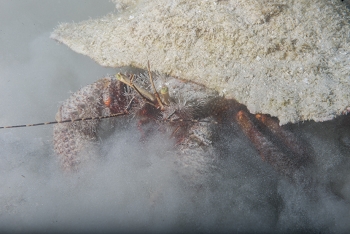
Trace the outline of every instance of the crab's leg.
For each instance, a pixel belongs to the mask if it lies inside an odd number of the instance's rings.
[[[295,171],[298,167],[297,163],[289,157],[284,153],[265,136],[258,130],[253,123],[249,116],[246,112],[241,110],[237,113],[236,118],[237,121],[240,126],[245,134],[250,140],[258,151],[263,161],[265,161],[271,165],[279,172],[291,178],[292,178]]]
[[[258,114],[254,116],[262,123],[276,136],[281,140],[284,144],[293,154],[301,163],[305,163],[310,161],[311,157],[306,148],[304,144],[298,140],[298,138],[291,132],[282,128],[279,124],[278,120],[276,120],[271,117],[267,115],[262,114]]]

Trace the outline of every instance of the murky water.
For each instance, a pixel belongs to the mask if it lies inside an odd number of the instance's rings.
[[[135,124],[121,126],[109,136],[100,138],[101,160],[90,164],[74,175],[61,172],[52,144],[52,126],[0,130],[0,229],[11,231],[45,230],[78,231],[104,230],[159,231],[196,231],[200,232],[231,231],[248,232],[295,231],[349,232],[350,204],[350,118],[340,117],[333,121],[322,123],[308,122],[284,126],[299,136],[312,152],[315,161],[299,174],[316,181],[308,190],[278,174],[270,165],[262,161],[256,150],[235,124],[221,128],[215,144],[220,159],[209,177],[201,185],[189,183],[179,174],[178,168],[174,163],[173,142],[157,134],[144,143],[139,141],[140,134]],[[0,9],[1,34],[0,43],[0,125],[22,124],[53,120],[60,102],[69,97],[69,93],[108,74],[113,74],[116,70],[102,68],[86,57],[77,54],[49,39],[49,34],[59,21],[80,21],[89,17],[98,17],[112,10],[113,4],[92,1],[87,3],[66,1],[44,3],[40,1],[18,2],[6,1]]]

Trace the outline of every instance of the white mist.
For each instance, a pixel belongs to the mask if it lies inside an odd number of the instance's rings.
[[[222,134],[218,150],[223,156],[218,168],[203,186],[198,187],[189,185],[180,177],[171,154],[172,142],[164,142],[164,137],[156,135],[145,144],[139,142],[139,133],[135,125],[120,128],[109,137],[101,139],[101,160],[88,166],[75,174],[65,174],[60,169],[52,145],[52,125],[0,130],[0,231],[108,231],[112,230],[152,232],[159,231],[181,231],[212,232],[216,231],[261,232],[312,231],[335,232],[345,232],[350,230],[349,220],[350,216],[350,172],[349,154],[340,151],[337,140],[338,136],[333,124],[305,124],[299,130],[313,147],[316,155],[315,167],[310,173],[320,181],[317,187],[318,199],[312,199],[300,188],[291,184],[276,174],[270,166],[263,163],[256,152],[241,134],[235,132]],[[103,68],[85,56],[79,55],[49,38],[50,32],[61,22],[76,22],[93,17],[99,17],[114,10],[114,5],[107,1],[0,1],[0,126],[53,121],[60,102],[69,97],[69,92],[91,83],[107,74],[115,74],[115,69]]]

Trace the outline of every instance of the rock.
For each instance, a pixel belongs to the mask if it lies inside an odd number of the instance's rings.
[[[252,113],[267,113],[279,118],[281,124],[309,120],[322,121],[329,120],[343,113],[350,104],[350,14],[345,2],[340,1],[318,0],[313,1],[305,0],[294,1],[278,0],[212,0],[204,1],[188,0],[148,1],[142,0],[124,1],[115,1],[119,12],[108,15],[100,19],[92,19],[78,23],[62,24],[52,33],[51,37],[65,44],[75,51],[89,56],[103,66],[115,67],[130,66],[145,68],[149,59],[153,69],[165,74],[193,81],[215,89],[229,98],[234,98],[246,105]]]

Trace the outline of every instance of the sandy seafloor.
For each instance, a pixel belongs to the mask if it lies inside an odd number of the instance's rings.
[[[172,142],[164,142],[164,137],[156,135],[146,144],[139,143],[139,133],[134,125],[120,126],[110,137],[100,139],[102,159],[73,174],[66,174],[61,171],[53,150],[51,125],[36,127],[0,130],[0,232],[53,231],[109,231],[158,232],[172,231],[177,232],[213,232],[217,231],[254,232],[325,232],[344,233],[350,231],[350,128],[342,117],[335,121],[324,123],[309,122],[286,126],[302,138],[313,150],[315,157],[314,166],[307,172],[318,180],[314,196],[280,176],[268,165],[262,162],[256,151],[242,134],[232,128],[222,132],[217,150],[222,156],[217,168],[202,186],[191,186],[179,176],[170,153]],[[51,121],[53,120],[60,102],[69,97],[69,93],[106,75],[115,73],[115,69],[103,68],[85,56],[77,54],[49,38],[50,32],[61,22],[78,22],[91,17],[100,17],[115,9],[109,1],[19,1],[1,0],[0,8],[0,126]]]

